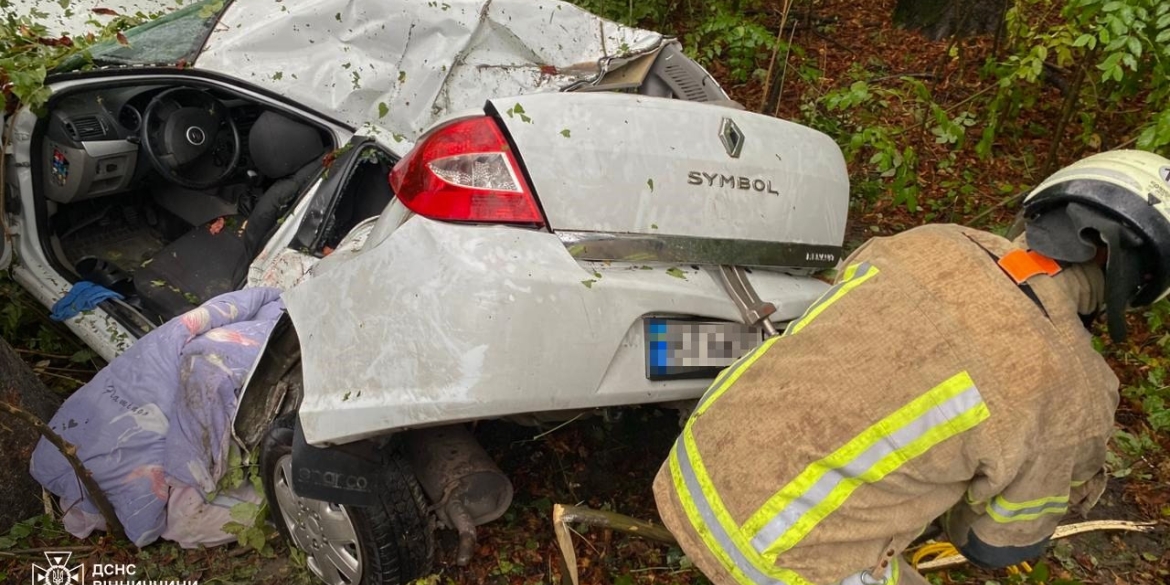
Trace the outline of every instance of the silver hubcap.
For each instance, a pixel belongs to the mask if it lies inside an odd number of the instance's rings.
[[[274,489],[281,514],[295,546],[306,553],[308,568],[328,585],[354,585],[360,581],[362,572],[361,555],[355,528],[346,509],[342,506],[318,500],[298,497],[292,490],[291,455],[284,455],[279,460],[275,470]]]

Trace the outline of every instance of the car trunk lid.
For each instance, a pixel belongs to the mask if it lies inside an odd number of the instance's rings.
[[[566,94],[561,93],[491,100],[488,108],[506,130],[552,229],[560,234],[577,258],[596,260],[647,260],[756,266],[832,267],[839,260],[848,206],[848,176],[840,149],[824,134],[790,122],[735,109],[692,102],[619,94]]]

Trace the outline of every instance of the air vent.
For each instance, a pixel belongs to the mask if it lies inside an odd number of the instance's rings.
[[[66,129],[72,134],[75,139],[79,140],[104,138],[106,134],[106,128],[99,118],[91,116],[89,117],[77,118],[65,124]]]
[[[664,68],[664,74],[673,83],[675,91],[679,91],[686,100],[703,102],[708,101],[707,93],[703,87],[701,78],[697,78],[683,63],[678,61],[667,63]]]

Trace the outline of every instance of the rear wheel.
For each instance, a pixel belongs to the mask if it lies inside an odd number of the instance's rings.
[[[275,420],[262,445],[259,463],[273,520],[288,543],[305,553],[310,571],[328,585],[401,585],[425,575],[430,570],[434,548],[434,527],[421,489],[402,456],[389,448],[384,455],[381,490],[376,504],[366,507],[351,507],[297,496],[293,489],[292,446],[293,420],[290,416]]]

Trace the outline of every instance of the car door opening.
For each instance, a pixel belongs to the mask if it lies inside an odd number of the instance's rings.
[[[242,287],[248,266],[301,193],[321,169],[321,159],[333,146],[333,138],[322,128],[230,91],[197,85],[153,83],[115,86],[71,92],[50,103],[46,121],[38,127],[41,211],[45,249],[66,276],[112,288],[152,323],[160,323],[217,295]]]

